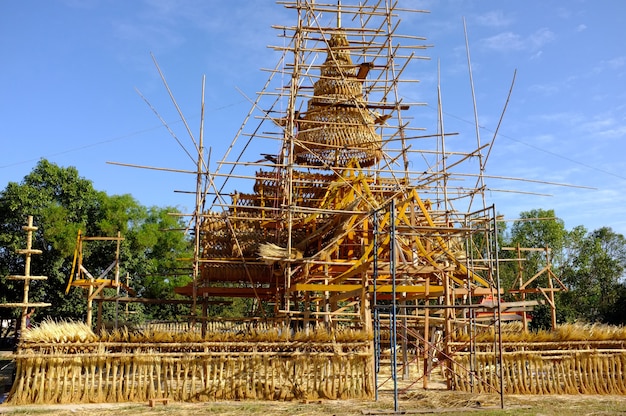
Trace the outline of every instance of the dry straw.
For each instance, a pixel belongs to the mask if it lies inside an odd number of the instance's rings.
[[[94,342],[97,338],[91,329],[84,323],[67,320],[55,321],[48,318],[35,327],[24,332],[22,336],[22,341],[28,343],[40,343],[44,342],[65,343],[77,343]]]
[[[626,330],[622,327],[597,324],[562,324],[553,331],[543,331],[525,332],[518,322],[502,326],[502,338],[504,349],[502,360],[503,389],[506,393],[521,394],[626,394]],[[500,368],[495,347],[493,328],[476,335],[475,352],[462,351],[455,354],[451,369],[454,388],[461,391],[486,392],[495,392],[500,390]],[[469,336],[461,334],[454,339],[467,343]]]
[[[576,323],[559,325],[553,330],[523,331],[523,325],[519,322],[502,324],[502,338],[503,342],[511,343],[522,342],[556,342],[579,341],[626,341],[626,328],[619,326],[615,326],[600,324],[586,324]],[[495,339],[495,331],[493,327],[489,328],[477,334],[475,338],[475,342],[493,342]],[[461,342],[467,342],[471,339],[466,332],[460,332],[455,334],[454,341]]]
[[[21,344],[16,355],[17,377],[8,399],[12,404],[145,401],[155,398],[169,398],[179,401],[250,399],[283,400],[326,398],[373,398],[373,386],[371,336],[363,331],[349,330],[327,331],[321,327],[292,333],[287,327],[265,328],[261,325],[243,330],[241,325],[215,325],[219,330],[204,337],[195,332],[168,332],[154,330],[132,331],[125,327],[102,332],[98,337],[80,324],[68,322],[55,323],[50,321],[33,330],[28,341]]]

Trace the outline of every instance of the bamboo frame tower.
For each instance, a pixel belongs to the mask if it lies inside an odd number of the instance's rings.
[[[119,299],[120,295],[120,289],[122,289],[128,294],[134,295],[134,291],[120,280],[120,249],[121,243],[124,239],[118,230],[117,237],[105,237],[83,236],[81,230],[78,230],[77,237],[72,267],[66,288],[66,295],[72,286],[81,288],[85,291],[87,303],[86,324],[91,328],[93,317],[93,301],[101,299],[103,290],[107,288],[114,288],[116,292],[115,300]],[[114,258],[108,267],[101,272],[99,276],[95,277],[85,266],[83,262],[84,245],[89,242],[95,242],[114,243],[115,247]],[[102,326],[102,302],[99,300],[97,314],[97,329],[100,330]],[[107,277],[112,270],[113,272],[113,278]]]
[[[410,327],[422,346],[424,361],[432,360],[434,348],[449,356],[452,352],[444,340],[443,347],[430,345],[431,333],[442,328],[447,340],[456,330],[471,331],[473,315],[467,311],[477,307],[482,296],[491,295],[499,301],[490,309],[500,311],[497,269],[495,208],[485,206],[482,153],[488,145],[480,145],[469,151],[448,151],[441,119],[437,135],[422,135],[422,128],[409,125],[412,112],[422,104],[402,97],[401,90],[415,87],[417,80],[410,77],[425,48],[425,38],[400,32],[398,15],[423,12],[399,8],[391,1],[333,4],[301,0],[279,2],[298,16],[296,26],[275,26],[284,45],[271,47],[283,55],[256,100],[243,125],[214,171],[204,173],[208,181],[198,204],[208,208],[193,215],[200,234],[199,270],[192,283],[176,290],[195,299],[250,298],[251,315],[267,317],[302,328],[349,326],[369,331],[380,328],[380,317],[393,316],[392,337],[402,326],[405,351]],[[276,149],[274,154],[249,155],[249,143]],[[478,172],[468,173],[465,166],[470,159],[480,160]],[[476,179],[475,186],[467,187],[451,185],[468,177]],[[244,148],[233,163],[229,158],[233,149]],[[232,191],[235,182],[248,192]]]
[[[37,231],[38,227],[34,226],[33,221],[33,216],[28,215],[27,224],[22,227],[27,236],[26,244],[26,248],[16,251],[25,256],[24,269],[24,275],[9,275],[6,279],[13,280],[18,280],[23,281],[23,297],[22,302],[14,303],[6,303],[0,304],[0,307],[13,308],[21,308],[21,322],[20,327],[22,331],[27,327],[27,318],[28,310],[32,308],[52,306],[50,303],[42,302],[33,302],[29,299],[30,281],[47,280],[47,276],[37,276],[31,275],[31,259],[32,255],[37,255],[42,254],[41,250],[32,248],[33,232]]]
[[[401,9],[391,0],[326,3],[309,0],[286,0],[279,3],[297,15],[295,26],[275,26],[284,44],[272,47],[282,56],[225,154],[212,171],[204,152],[203,123],[198,142],[192,137],[198,156],[195,173],[195,209],[188,230],[194,230],[193,283],[176,289],[191,305],[190,322],[202,321],[202,335],[189,330],[175,338],[169,333],[121,334],[124,342],[102,336],[80,354],[34,342],[24,344],[18,359],[19,380],[11,391],[11,401],[27,403],[38,401],[197,400],[259,398],[274,400],[317,398],[371,398],[386,381],[378,378],[383,363],[389,361],[396,413],[400,378],[406,390],[419,381],[427,388],[431,371],[439,364],[449,388],[476,392],[489,391],[509,392],[570,393],[592,391],[594,373],[616,379],[602,393],[624,392],[620,370],[626,361],[622,346],[599,353],[585,341],[583,354],[529,348],[529,344],[503,346],[501,322],[506,308],[500,299],[496,210],[485,202],[484,152],[491,144],[482,144],[477,130],[476,148],[467,151],[448,146],[439,99],[438,135],[426,135],[408,122],[420,104],[406,99],[401,91],[415,87],[414,64],[423,58],[424,38],[402,33],[399,17],[422,11]],[[97,296],[104,287],[121,287],[118,272],[114,281],[102,277],[119,264],[119,236],[100,239],[118,242],[116,260],[97,280],[81,265],[83,241],[98,238],[77,237],[77,279],[69,283],[90,290],[89,300],[103,301],[164,303],[168,300]],[[250,326],[208,329],[207,304],[237,297],[248,299],[249,315],[259,325],[252,331]],[[521,301],[508,304],[516,313],[538,303],[525,298],[526,294],[541,292],[554,310],[553,279],[560,283],[550,269],[549,249],[545,248],[546,267],[526,281],[521,271],[518,278]],[[548,276],[549,291],[534,287],[542,273]],[[255,147],[277,150],[272,154],[252,153]],[[478,160],[477,172],[467,171],[470,160]],[[419,377],[410,377],[409,368],[417,368]],[[524,249],[517,247],[519,266]],[[473,186],[457,185],[470,178]],[[46,388],[44,381],[51,379],[54,388]],[[242,152],[231,161],[236,148]]]

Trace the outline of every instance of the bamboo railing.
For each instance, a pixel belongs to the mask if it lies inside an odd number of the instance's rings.
[[[374,393],[372,369],[372,352],[369,342],[342,343],[286,342],[114,343],[94,342],[65,344],[42,343],[21,349],[16,355],[16,378],[8,398],[10,404],[53,403],[133,402],[162,398],[169,398],[176,401],[200,401],[244,399],[287,400],[372,398]]]
[[[619,395],[626,394],[626,350],[622,348],[602,348],[584,347],[580,349],[565,349],[564,345],[554,345],[552,349],[533,350],[530,342],[525,349],[504,351],[503,356],[503,390],[505,394],[604,394]],[[468,353],[456,354],[451,367],[454,390],[479,393],[500,391],[499,365],[496,355],[492,352],[477,352],[473,357]]]

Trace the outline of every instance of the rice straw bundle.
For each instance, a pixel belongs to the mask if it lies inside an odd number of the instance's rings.
[[[58,322],[51,319],[47,319],[28,331],[24,331],[22,340],[29,343],[83,343],[96,341],[97,337],[89,327],[84,323],[67,320],[59,321]]]

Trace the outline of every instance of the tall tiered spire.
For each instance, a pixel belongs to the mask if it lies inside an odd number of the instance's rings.
[[[338,0],[337,3],[337,28],[341,28],[341,0]]]
[[[357,69],[353,63],[350,54],[350,47],[346,34],[339,29],[328,39],[328,56],[321,69],[320,79],[314,84],[314,96],[309,100],[307,111],[300,123],[300,131],[297,138],[295,150],[296,161],[301,164],[335,167],[343,167],[355,159],[362,167],[372,166],[380,159],[381,139],[375,130],[374,117],[367,108],[363,97],[362,80],[357,78]],[[337,12],[338,26],[341,22],[340,11]]]

